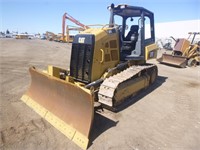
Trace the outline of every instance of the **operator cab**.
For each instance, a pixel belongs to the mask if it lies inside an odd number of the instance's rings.
[[[127,60],[145,60],[145,47],[148,45],[155,43],[154,22],[154,14],[148,10],[142,7],[123,5],[114,6],[114,4],[110,4],[112,5],[107,8],[111,11],[110,20],[109,26],[112,27],[116,24],[120,25],[119,26],[118,29],[119,31],[120,47],[120,58],[122,61]]]

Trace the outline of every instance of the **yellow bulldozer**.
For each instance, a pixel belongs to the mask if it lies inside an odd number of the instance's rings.
[[[195,66],[200,63],[200,41],[195,43],[194,41],[196,36],[199,35],[200,35],[200,32],[188,32],[189,36],[188,39],[181,38],[176,40],[176,39],[173,38],[175,41],[176,42],[173,50],[171,54],[169,54],[163,53],[161,57],[157,59],[157,61],[163,64],[169,65],[177,67],[184,68],[187,66],[191,67],[194,66]],[[192,35],[192,39],[190,42],[189,39]]]
[[[24,102],[66,136],[83,149],[87,149],[96,106],[100,105],[111,110],[115,110],[131,96],[141,90],[146,88],[154,82],[158,74],[157,65],[146,63],[146,61],[157,57],[157,52],[158,48],[155,43],[154,22],[154,14],[150,11],[142,7],[123,5],[116,5],[112,4],[107,8],[110,12],[110,19],[109,23],[99,28],[89,28],[79,34],[75,35],[74,40],[72,44],[70,68],[69,70],[49,65],[47,70],[40,71],[34,67],[29,68],[32,82],[26,93],[22,96],[21,100]],[[116,21],[121,24],[115,24]]]

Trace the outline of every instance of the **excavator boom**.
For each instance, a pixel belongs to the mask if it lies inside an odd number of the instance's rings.
[[[73,17],[67,13],[64,13],[63,17],[62,18],[62,39],[64,40],[65,35],[66,23],[66,19],[70,20],[72,22],[80,27],[79,29],[78,28],[74,28],[76,31],[77,29],[80,31],[81,31],[85,29],[88,29],[89,27],[80,22]],[[68,30],[67,33],[68,35],[65,36],[69,36],[69,35],[68,31],[69,32]],[[73,29],[72,27],[71,30]],[[68,26],[67,27],[68,29]]]

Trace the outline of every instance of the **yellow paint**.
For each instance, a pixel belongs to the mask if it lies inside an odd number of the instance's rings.
[[[44,117],[46,115],[47,111],[47,109],[46,109],[40,105],[36,102],[26,95],[23,95],[21,99],[23,102],[24,102],[37,113],[41,116]]]
[[[158,47],[155,43],[150,45],[149,45],[145,47],[145,52],[146,56],[145,54],[145,60],[153,59],[157,58],[157,55]]]
[[[43,73],[48,74],[48,71],[46,70],[42,70]]]
[[[75,143],[80,147],[85,150],[87,148],[89,141],[88,137],[85,136],[80,133],[75,129],[57,117],[52,113],[50,112],[42,106],[36,102],[26,95],[23,95],[21,98],[21,100],[25,103],[37,113],[46,120],[53,126],[67,137]]]
[[[120,56],[119,51],[120,53],[119,40],[119,34],[116,30],[115,33],[113,30],[115,29],[111,28],[106,27],[102,28],[91,28],[84,31],[80,34],[91,34],[91,33],[95,35],[95,43],[94,48],[93,61],[91,71],[92,69],[91,77],[91,81],[94,81],[100,78],[106,71],[107,73],[108,68],[112,68],[116,66],[119,62]],[[112,53],[110,53],[114,51],[116,51],[116,55],[117,55],[116,59],[112,59]],[[110,44],[114,41],[115,44]],[[106,60],[106,58],[111,58],[108,60]],[[106,56],[108,57],[105,57]]]
[[[66,76],[65,81],[68,82],[74,83],[74,79],[70,76]]]
[[[120,100],[118,101],[122,100],[128,96],[129,96],[136,93],[137,92],[142,89],[143,89],[149,85],[150,76],[146,76],[148,75],[139,77],[136,79],[130,81],[122,87],[119,87],[118,90],[117,94],[115,96],[116,101],[117,101]]]
[[[25,103],[26,103],[29,97],[28,96],[24,94],[21,98],[21,100]]]
[[[57,129],[71,140],[72,140],[76,131],[73,127],[71,127],[63,121],[50,112],[49,112],[45,115],[45,119],[52,125]]]
[[[61,68],[50,65],[48,65],[48,74],[55,77],[60,78],[60,72],[62,69]]]
[[[85,150],[85,148],[86,150],[89,142],[89,139],[79,132],[76,132],[74,137],[73,137],[72,141],[78,145],[83,149]]]

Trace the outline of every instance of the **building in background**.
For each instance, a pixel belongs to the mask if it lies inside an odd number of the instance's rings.
[[[188,38],[188,32],[200,32],[200,20],[188,20],[184,21],[169,22],[161,23],[156,23],[155,26],[155,32],[156,38],[166,38],[172,36],[175,38]]]

